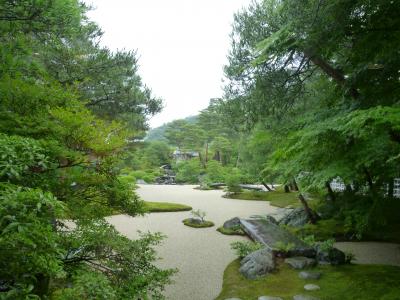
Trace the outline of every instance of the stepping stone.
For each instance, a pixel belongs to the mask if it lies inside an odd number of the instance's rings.
[[[304,257],[298,256],[300,257],[295,257],[287,258],[285,259],[285,263],[289,264],[292,268],[297,269],[302,269],[313,266],[316,264],[316,260],[311,258]]]
[[[269,296],[261,296],[257,299],[260,300],[283,300],[283,299],[279,297]]]
[[[307,271],[303,271],[299,273],[299,278],[303,279],[307,279],[318,280],[322,275],[322,273],[320,272],[313,272]]]
[[[313,284],[306,284],[304,287],[304,289],[308,291],[313,291],[318,290],[321,288],[317,285]]]
[[[295,295],[294,297],[293,295],[293,300],[320,300],[320,298],[315,297],[307,295]]]

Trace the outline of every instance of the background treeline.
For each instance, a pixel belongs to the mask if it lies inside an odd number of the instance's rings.
[[[100,45],[101,29],[86,17],[87,7],[75,0],[8,1],[4,0],[0,2],[0,255],[0,299],[31,299],[36,298],[53,299],[143,299],[150,297],[158,300],[172,270],[159,270],[153,263],[157,256],[152,247],[160,242],[161,236],[145,234],[140,240],[130,240],[118,233],[104,218],[112,212],[119,211],[134,215],[142,212],[142,203],[133,192],[131,186],[118,179],[118,165],[124,152],[132,141],[145,135],[147,118],[161,110],[161,103],[142,82],[137,72],[136,52],[122,51],[113,52]]]

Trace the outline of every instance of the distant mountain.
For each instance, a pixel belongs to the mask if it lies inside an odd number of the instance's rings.
[[[164,136],[165,131],[167,127],[170,122],[163,124],[163,125],[153,129],[150,129],[147,133],[146,137],[145,138],[146,141],[156,141],[154,140],[162,141],[166,141],[166,139]],[[184,120],[192,124],[197,122],[198,116],[199,115],[194,115],[196,116],[190,116],[183,119]]]

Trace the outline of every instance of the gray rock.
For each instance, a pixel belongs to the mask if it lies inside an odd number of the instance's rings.
[[[299,256],[301,257],[295,257],[287,258],[285,259],[285,263],[289,264],[292,268],[297,269],[303,269],[309,267],[315,266],[316,264],[316,260],[311,258],[303,257]]]
[[[261,296],[257,299],[260,300],[283,300],[283,299],[279,297],[267,296]]]
[[[194,224],[200,224],[202,223],[201,219],[197,218],[190,218],[188,219],[189,223]]]
[[[329,263],[332,265],[337,265],[344,264],[346,260],[345,253],[340,250],[336,248],[332,248],[328,250],[321,249],[321,245],[317,245],[315,248],[317,253],[316,254],[316,258],[320,264],[324,264]]]
[[[137,179],[136,182],[138,184],[148,184],[142,179]]]
[[[276,225],[278,225],[278,224],[277,220],[272,216],[268,215],[264,218],[267,220],[272,223]]]
[[[259,219],[240,219],[241,224],[243,229],[252,239],[261,243],[271,250],[275,248],[273,247],[279,242],[286,244],[293,244],[294,248],[289,252],[289,256],[298,256],[315,257],[315,250],[311,247],[306,244],[298,238],[286,230],[279,226],[272,223],[264,218]]]
[[[321,288],[318,285],[314,284],[306,284],[304,287],[305,290],[308,291],[313,291],[318,290]]]
[[[322,273],[320,272],[313,272],[307,271],[303,271],[299,273],[299,278],[303,279],[307,279],[318,280],[322,275]]]
[[[239,298],[227,298],[224,300],[242,300]]]
[[[238,217],[234,217],[236,218],[233,218],[227,221],[223,224],[223,227],[226,229],[231,229],[238,228],[238,226],[241,226],[240,219]]]
[[[320,300],[320,298],[315,297],[307,295],[295,295],[294,297],[293,295],[293,300]]]
[[[267,248],[263,248],[251,253],[245,257],[241,261],[241,266],[239,270],[246,278],[250,279],[254,279],[262,276],[268,273],[273,270],[274,270],[275,266],[275,261],[271,251]]]
[[[307,214],[303,207],[300,207],[295,209],[285,216],[280,220],[279,224],[289,225],[290,226],[297,227],[301,227],[308,223],[309,219]]]

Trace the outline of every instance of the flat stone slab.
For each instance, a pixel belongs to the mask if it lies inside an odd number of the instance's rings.
[[[314,284],[306,284],[304,287],[305,290],[308,291],[313,291],[318,290],[321,288],[318,285]]]
[[[293,295],[293,300],[320,300],[320,298],[315,297],[307,295],[295,295],[294,297]]]
[[[261,243],[271,250],[273,250],[275,246],[278,242],[286,244],[293,244],[294,248],[289,251],[289,256],[298,256],[315,257],[315,250],[311,247],[306,244],[298,238],[286,230],[275,224],[265,219],[241,219],[240,221],[244,230],[252,239]]]
[[[297,269],[303,269],[309,267],[315,266],[316,264],[316,260],[311,258],[303,257],[290,257],[292,258],[287,258],[285,259],[285,263],[289,264],[292,268]]]
[[[299,273],[299,278],[304,279],[308,279],[317,280],[321,278],[322,274],[321,272],[313,272],[307,271],[303,271]]]
[[[260,300],[283,300],[283,299],[279,297],[269,296],[261,296],[257,299]]]

